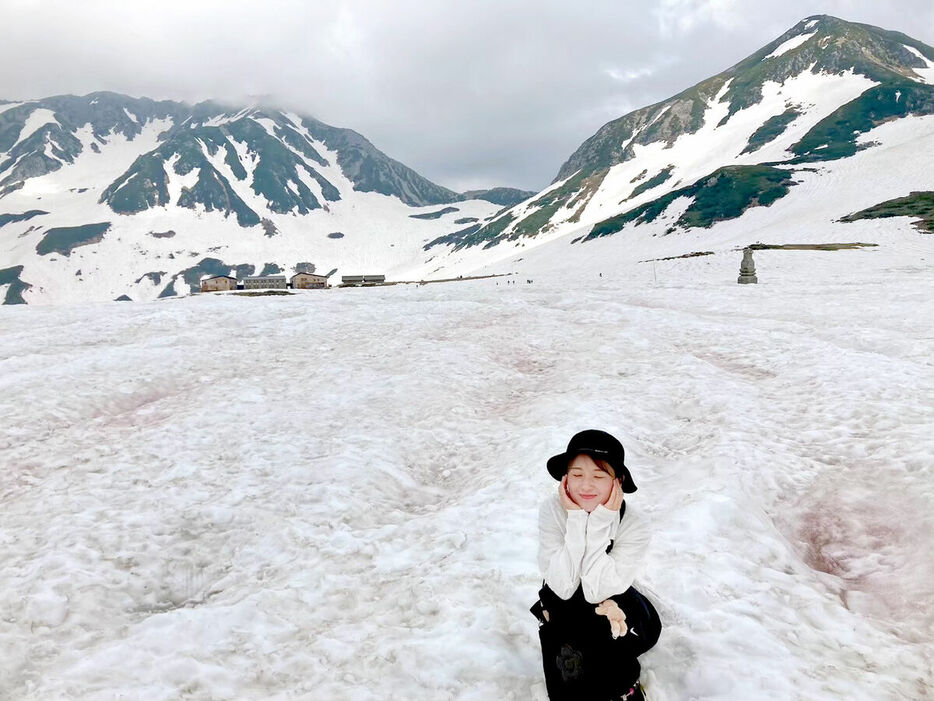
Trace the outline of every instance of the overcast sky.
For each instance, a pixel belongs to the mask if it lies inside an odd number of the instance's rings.
[[[825,14],[899,30],[934,46],[934,0],[581,0],[473,0],[469,2],[434,0],[143,0],[0,0],[0,98],[11,100],[108,90],[134,95],[196,102],[210,97],[237,101],[261,95],[333,125],[354,128],[380,149],[438,183],[457,190],[504,185],[539,190],[551,181],[564,160],[604,123],[634,109],[662,100],[742,60],[808,15]]]

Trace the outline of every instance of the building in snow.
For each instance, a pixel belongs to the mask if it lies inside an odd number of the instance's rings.
[[[314,289],[327,287],[327,276],[304,272],[298,272],[290,278],[291,287],[294,289]]]
[[[341,285],[344,286],[365,286],[376,285],[385,283],[385,275],[343,275]]]
[[[242,281],[243,289],[287,289],[287,278],[283,275],[265,275],[263,276],[257,276],[245,277]]]
[[[234,290],[237,289],[237,281],[234,277],[222,275],[206,277],[201,280],[201,292],[208,292]]]

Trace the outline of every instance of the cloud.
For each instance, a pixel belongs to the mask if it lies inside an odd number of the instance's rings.
[[[656,73],[657,69],[652,66],[643,66],[634,68],[622,68],[612,67],[605,69],[606,74],[615,81],[622,83],[630,83],[634,81],[646,78]]]
[[[742,24],[743,14],[739,0],[661,0],[655,12],[658,19],[660,35],[667,37],[675,37],[689,33],[700,25],[712,25],[727,29],[733,29]],[[746,9],[756,6],[747,2]]]
[[[156,4],[118,0],[0,0],[6,31],[0,47],[0,98],[13,99],[104,90],[194,102],[213,97],[233,103],[259,94],[332,124],[357,129],[385,152],[441,184],[456,189],[508,185],[537,190],[551,181],[563,161],[604,123],[638,107],[662,100],[732,65],[777,37],[805,16],[821,12],[902,31],[934,44],[934,10],[929,0],[904,0],[882,3],[865,0],[786,0],[781,3],[729,0],[590,1],[576,6],[560,0],[484,0],[427,3],[422,0],[275,0],[164,0]]]

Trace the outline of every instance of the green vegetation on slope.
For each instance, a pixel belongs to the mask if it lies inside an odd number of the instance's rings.
[[[169,196],[162,154],[157,150],[138,157],[127,171],[103,192],[99,201],[108,204],[114,212],[121,214],[134,214],[154,206],[164,206],[168,204]]]
[[[48,214],[48,212],[41,210],[29,210],[20,214],[0,214],[0,227],[13,222],[26,221],[36,216]]]
[[[674,165],[670,165],[645,182],[637,186],[632,193],[627,199],[632,199],[639,196],[642,193],[660,185],[669,179],[674,168]]]
[[[580,198],[572,199],[588,181],[587,176],[582,172],[576,174],[560,186],[545,193],[531,204],[532,211],[522,219],[504,239],[513,240],[522,236],[533,236],[548,228],[551,218],[565,205],[571,206]],[[455,250],[482,244],[486,250],[504,240],[503,233],[516,218],[515,213],[507,211],[486,224],[475,224],[451,234],[436,238],[424,246],[424,251],[438,244],[454,245]]]
[[[253,173],[252,189],[257,194],[266,198],[272,211],[279,213],[296,212],[302,215],[321,207],[320,202],[298,175],[298,168],[302,169],[320,185],[324,199],[328,201],[340,200],[340,193],[334,186],[280,141],[268,133],[265,128],[252,119],[242,118],[227,126],[231,135],[239,141],[245,142],[251,150],[260,156]]]
[[[653,221],[676,199],[683,196],[693,197],[693,201],[678,219],[675,225],[686,228],[697,227],[708,228],[717,222],[736,218],[751,207],[768,205],[788,193],[793,181],[788,170],[762,165],[730,166],[721,168],[690,186],[673,191],[651,202],[596,224],[585,240],[616,233],[631,221],[639,224]]]
[[[454,250],[460,250],[464,248],[485,243],[484,249],[496,244],[495,240],[502,232],[515,218],[512,213],[507,212],[487,225],[475,224],[461,230],[436,238],[423,246],[423,250],[428,250],[435,245],[454,245]]]
[[[745,247],[754,250],[805,250],[812,251],[816,250],[825,251],[854,250],[870,247],[878,247],[877,243],[849,242],[841,243],[798,244],[771,244],[755,243]]]
[[[173,157],[178,156],[172,168],[173,174],[184,176],[198,168],[198,179],[192,187],[183,188],[176,204],[190,209],[201,203],[207,211],[222,211],[225,215],[234,212],[241,227],[259,224],[259,218],[233,190],[230,184],[214,167],[204,153],[204,149],[213,156],[221,147],[225,149],[225,160],[236,178],[245,179],[246,173],[226,135],[218,127],[204,127],[197,129],[184,129],[154,150],[139,157],[125,173],[102,193],[100,201],[108,203],[116,213],[133,214],[149,208],[170,205],[167,183],[172,174],[166,175],[166,165]]]
[[[40,242],[36,245],[36,250],[39,255],[45,255],[55,252],[68,256],[74,248],[99,242],[103,237],[104,233],[110,228],[110,222],[96,223],[73,227],[61,227],[48,229]]]
[[[22,294],[32,286],[22,281],[20,277],[23,269],[22,265],[3,269],[0,269],[0,286],[5,285],[10,285],[7,289],[3,304],[26,304]]]
[[[390,158],[376,148],[363,136],[349,129],[332,127],[310,117],[301,117],[301,123],[315,139],[323,142],[331,150],[337,152],[337,162],[345,176],[353,182],[354,190],[361,192],[374,192],[397,197],[410,206],[422,206],[453,203],[460,198],[457,194],[428,180],[401,163]]]
[[[61,168],[63,163],[72,163],[81,150],[81,142],[70,132],[57,123],[50,123],[44,125],[10,149],[8,156],[0,165],[0,173],[5,174],[0,183],[0,195],[6,194],[21,187],[26,179],[43,175]]]
[[[934,192],[926,191],[924,192],[913,192],[907,196],[886,201],[842,218],[842,222],[851,222],[863,219],[870,219],[896,217],[904,216],[916,218],[914,226],[924,233],[934,233]]]
[[[550,221],[557,212],[568,204],[572,197],[581,190],[587,177],[583,172],[579,172],[560,186],[549,191],[530,204],[532,211],[518,222],[511,232],[504,238],[509,241],[524,236],[534,236],[550,227]],[[484,226],[475,232],[465,236],[455,249],[484,243],[484,248],[490,248],[504,239],[502,234],[515,218],[515,214],[509,213]]]
[[[446,207],[442,209],[432,212],[419,214],[409,215],[410,218],[421,220],[436,220],[447,214],[459,211],[459,209],[455,207]]]
[[[466,237],[459,244],[455,246],[455,250],[485,242],[484,248],[488,248],[495,244],[495,240],[509,224],[516,218],[512,213],[506,213],[488,225],[482,228],[477,232]]]
[[[788,170],[762,165],[734,166],[722,168],[704,181],[699,188],[695,184],[695,201],[677,221],[681,226],[708,228],[718,221],[728,220],[739,217],[748,208],[758,206],[768,206],[788,193],[793,181]]]
[[[763,146],[780,136],[786,129],[801,113],[799,109],[795,107],[790,107],[783,113],[772,117],[767,120],[751,135],[745,148],[741,153],[743,154],[755,152]]]
[[[495,187],[487,190],[474,190],[461,193],[458,197],[458,201],[474,199],[481,199],[503,207],[511,207],[522,202],[537,193],[533,191],[528,191],[505,187]]]
[[[798,156],[793,162],[831,160],[850,156],[869,145],[857,146],[856,140],[860,133],[868,131],[884,122],[911,114],[918,115],[934,114],[934,86],[918,84],[906,79],[902,82],[894,82],[869,89],[856,99],[842,106],[816,125],[798,142],[789,149]]]
[[[29,103],[6,109],[0,113],[0,152],[7,152],[13,147],[16,142],[29,115],[39,107],[36,103]]]

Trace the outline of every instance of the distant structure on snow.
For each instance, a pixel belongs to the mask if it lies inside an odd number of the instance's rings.
[[[270,275],[248,276],[239,280],[229,275],[218,275],[201,278],[201,292],[208,292],[227,291],[241,289],[246,290],[291,289],[327,289],[330,275],[323,275],[310,272],[306,270],[300,270],[287,279],[285,275]],[[373,286],[386,284],[385,275],[374,275],[348,275],[342,276],[340,287],[353,286]]]
[[[304,272],[298,272],[290,278],[291,287],[294,289],[318,289],[327,287],[327,276]]]
[[[237,289],[237,281],[234,277],[222,275],[218,275],[205,278],[201,280],[201,292],[227,291]]]
[[[243,289],[287,289],[287,278],[283,275],[266,275],[264,276],[253,276],[242,278]]]
[[[368,286],[385,284],[385,275],[344,275],[342,277],[341,286]]]

